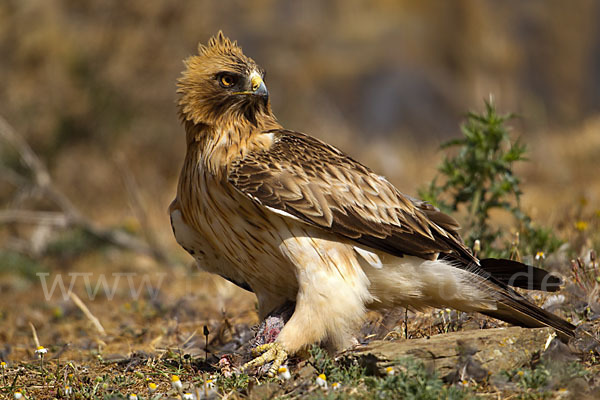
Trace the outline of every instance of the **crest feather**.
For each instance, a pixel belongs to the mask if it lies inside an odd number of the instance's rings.
[[[238,46],[237,41],[232,41],[227,37],[224,34],[220,29],[216,35],[211,37],[208,42],[208,45],[199,44],[198,51],[200,55],[217,54],[230,54],[238,52],[242,53],[241,52],[241,48]]]

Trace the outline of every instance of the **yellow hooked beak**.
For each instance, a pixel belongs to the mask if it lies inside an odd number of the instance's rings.
[[[252,88],[252,92],[253,92],[257,91],[260,87],[262,84],[264,87],[264,83],[261,77],[257,74],[256,74],[252,76],[251,82]]]
[[[236,92],[233,94],[254,95],[264,97],[268,97],[268,92],[265,84],[261,76],[257,72],[253,72],[251,76],[251,90],[248,91]]]

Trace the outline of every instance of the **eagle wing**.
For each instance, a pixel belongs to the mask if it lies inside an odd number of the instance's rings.
[[[280,129],[267,132],[273,134],[273,144],[267,149],[250,152],[230,166],[227,179],[234,187],[257,203],[273,211],[335,233],[364,245],[397,256],[409,255],[434,260],[441,254],[461,261],[464,266],[479,262],[464,245],[458,233],[459,225],[455,220],[429,204],[402,194],[388,181],[337,149],[315,138],[296,132]]]

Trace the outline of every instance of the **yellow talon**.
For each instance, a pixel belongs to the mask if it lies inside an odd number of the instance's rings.
[[[281,344],[274,342],[273,343],[269,343],[258,346],[251,351],[255,355],[262,354],[242,366],[241,370],[244,371],[257,366],[261,366],[269,362],[273,362],[267,374],[270,377],[274,377],[276,374],[279,368],[287,358],[287,353]]]

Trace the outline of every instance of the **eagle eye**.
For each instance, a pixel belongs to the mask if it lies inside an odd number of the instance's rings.
[[[218,77],[219,84],[224,88],[230,88],[236,84],[237,82],[237,77],[234,76],[230,74],[220,74]]]

